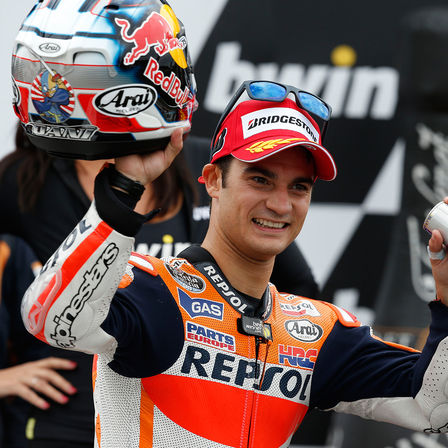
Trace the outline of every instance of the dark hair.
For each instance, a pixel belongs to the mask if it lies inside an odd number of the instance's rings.
[[[4,176],[9,167],[19,160],[20,162],[17,170],[18,204],[21,212],[31,211],[35,205],[46,178],[53,157],[44,151],[37,148],[31,143],[19,122],[16,129],[15,142],[15,150],[3,158],[0,162],[0,179]],[[168,210],[177,204],[179,192],[189,190],[194,202],[197,202],[198,194],[193,178],[182,151],[176,158],[168,170],[161,175],[153,184],[155,207],[164,210]]]
[[[229,171],[231,162],[233,158],[233,156],[229,155],[227,155],[223,157],[214,162],[219,168],[221,170],[222,174],[222,187],[226,187],[227,176]]]
[[[19,160],[20,162],[17,171],[18,199],[19,208],[21,212],[29,211],[34,207],[40,191],[43,186],[51,161],[51,157],[46,152],[36,149],[29,140],[21,125],[17,124],[15,139],[15,150],[4,157],[0,162],[0,179],[4,176],[9,167]]]

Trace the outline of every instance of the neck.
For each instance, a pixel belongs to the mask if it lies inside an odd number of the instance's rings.
[[[275,257],[262,261],[254,259],[244,254],[230,243],[219,237],[210,227],[201,246],[211,253],[226,277],[234,288],[243,293],[255,298],[261,299],[270,279],[272,273]]]

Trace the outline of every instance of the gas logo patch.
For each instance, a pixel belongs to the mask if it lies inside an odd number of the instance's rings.
[[[198,298],[192,298],[187,294],[183,291],[178,288],[179,302],[181,306],[188,314],[192,319],[199,317],[207,317],[218,320],[223,320],[223,313],[224,305],[220,303],[206,299]]]

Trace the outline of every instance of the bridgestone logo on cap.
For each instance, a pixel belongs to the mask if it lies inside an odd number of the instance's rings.
[[[319,137],[319,133],[309,119],[298,111],[290,108],[269,108],[250,113],[241,117],[242,122],[243,134],[244,139],[263,132],[277,130],[289,130],[301,133],[311,141],[318,143]]]

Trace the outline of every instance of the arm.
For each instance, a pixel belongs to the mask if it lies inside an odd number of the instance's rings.
[[[321,350],[316,366],[313,384],[313,402],[320,408],[355,414],[366,418],[395,424],[415,430],[438,433],[448,431],[448,372],[446,368],[448,361],[448,263],[440,232],[435,230],[429,242],[430,251],[439,256],[431,259],[433,274],[436,284],[437,300],[430,304],[432,319],[429,336],[421,354],[413,353],[408,349],[381,341],[371,336],[367,328],[348,329],[337,323]]]
[[[442,432],[448,420],[448,413],[438,413],[439,406],[445,407],[448,399],[444,392],[447,382],[447,374],[439,371],[434,376],[434,363],[447,362],[442,352],[448,339],[448,309],[439,302],[432,302],[430,306],[432,317],[429,337],[422,353],[412,349],[383,341],[371,335],[370,327],[347,328],[338,321],[322,347],[316,363],[311,392],[311,407],[353,414],[368,419],[390,423],[419,431]],[[441,423],[435,418],[437,414],[446,420]],[[424,396],[430,399],[424,403],[420,399]]]
[[[95,199],[87,214],[48,261],[37,278],[27,291],[22,304],[22,317],[29,332],[50,345],[90,353],[109,353],[116,348],[116,339],[105,332],[100,326],[108,314],[111,302],[123,274],[132,249],[135,235],[147,217],[134,212],[117,197],[108,183],[106,170],[97,176],[95,187]],[[144,155],[131,155],[116,161],[118,167],[123,167],[123,173],[134,179],[139,179],[141,173],[149,183],[160,175],[169,165],[182,147],[182,132],[174,132],[166,150]]]

